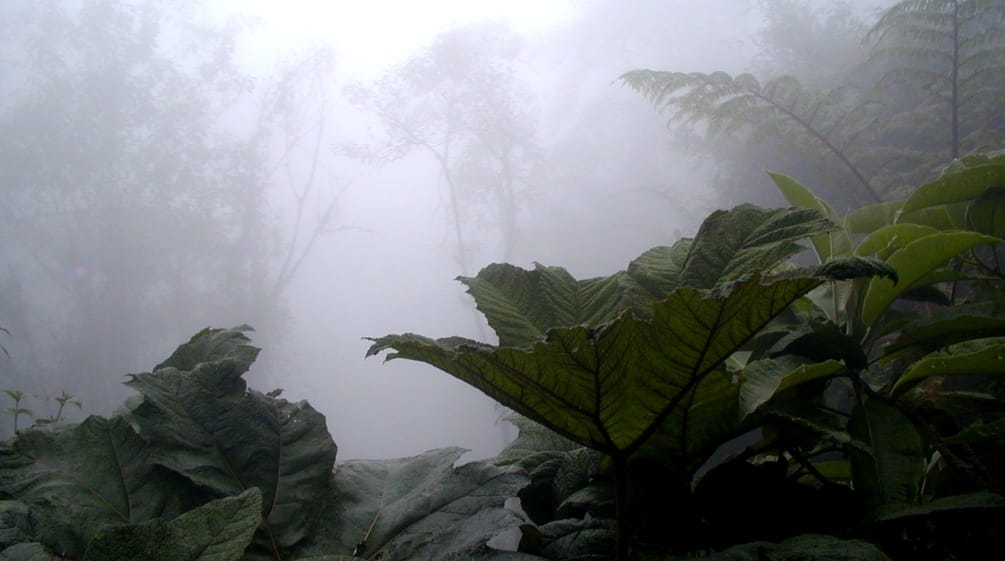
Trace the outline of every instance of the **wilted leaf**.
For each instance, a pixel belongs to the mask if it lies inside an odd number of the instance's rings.
[[[848,280],[867,277],[881,277],[889,279],[895,283],[899,282],[899,277],[896,269],[889,264],[879,259],[858,257],[841,257],[830,260],[813,269],[814,274],[834,280]]]

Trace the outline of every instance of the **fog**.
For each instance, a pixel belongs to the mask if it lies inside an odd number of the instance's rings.
[[[250,324],[263,353],[247,380],[262,392],[281,386],[285,399],[307,400],[326,417],[341,459],[405,456],[450,444],[469,448],[472,458],[492,456],[513,436],[502,409],[476,390],[427,365],[365,357],[369,337],[409,332],[435,337],[455,335],[495,342],[457,278],[503,260],[529,269],[536,262],[564,267],[580,278],[614,273],[648,248],[692,235],[708,212],[747,201],[780,204],[761,176],[725,186],[724,163],[695,155],[645,98],[617,81],[631,69],[776,73],[799,72],[820,83],[854,67],[861,48],[858,36],[779,33],[781,5],[813,14],[818,2],[752,2],[744,0],[464,2],[236,1],[183,2],[82,0],[75,2],[10,3],[0,9],[3,18],[0,186],[4,191],[0,324],[9,358],[0,358],[0,388],[24,391],[35,418],[53,414],[54,398],[65,390],[82,404],[65,415],[108,414],[130,395],[123,374],[149,370],[200,328]],[[857,1],[837,16],[870,23],[885,2]],[[796,56],[816,38],[824,43],[815,66]]]

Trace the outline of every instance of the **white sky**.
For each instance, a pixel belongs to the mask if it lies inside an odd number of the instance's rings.
[[[386,66],[406,57],[409,52],[424,45],[445,29],[472,22],[491,19],[508,21],[518,31],[532,33],[544,30],[574,16],[577,12],[574,0],[340,0],[219,0],[214,4],[224,13],[239,13],[259,20],[253,32],[245,34],[245,43],[239,46],[242,56],[251,61],[270,65],[290,49],[306,45],[327,43],[335,48],[340,77],[353,80],[373,78]]]

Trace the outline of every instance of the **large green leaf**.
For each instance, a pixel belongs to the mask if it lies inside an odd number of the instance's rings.
[[[141,393],[143,400],[130,413],[142,436],[150,442],[151,461],[187,478],[214,497],[236,495],[251,487],[259,487],[263,496],[264,534],[256,542],[256,549],[269,551],[294,545],[306,535],[308,518],[317,508],[316,497],[327,491],[336,450],[323,417],[305,402],[293,403],[248,390],[242,377],[257,352],[239,330],[206,330],[174,353],[185,360],[170,360],[154,372],[135,375],[127,384]],[[171,364],[192,368],[186,372]]]
[[[383,460],[353,460],[338,464],[334,474],[330,493],[316,498],[325,503],[313,533],[302,554],[340,554],[394,561],[421,559],[461,559],[492,558],[484,545],[509,528],[514,530],[525,521],[504,506],[528,481],[525,476],[487,463],[477,462],[453,467],[464,451],[458,447],[430,451],[415,457]]]
[[[868,205],[852,210],[845,216],[844,223],[848,231],[853,234],[868,234],[884,226],[894,223],[904,201],[892,201]]]
[[[869,233],[854,249],[854,254],[861,256],[876,254],[884,255],[890,251],[902,248],[909,243],[919,238],[938,233],[937,229],[927,226],[915,224],[894,224],[882,227]]]
[[[526,346],[544,338],[546,330],[552,327],[585,324],[597,325],[614,319],[622,309],[619,282],[621,274],[579,281],[562,268],[538,265],[531,271],[507,264],[494,264],[485,268],[475,277],[458,277],[468,287],[468,291],[475,299],[478,309],[484,313],[489,323],[499,338],[499,344],[505,346]]]
[[[863,495],[866,504],[874,510],[889,508],[893,505],[905,505],[918,504],[920,500],[920,490],[925,468],[925,447],[922,436],[905,414],[893,406],[872,398],[854,410],[848,425],[849,434],[855,439],[866,444],[870,452],[865,452],[857,448],[849,450],[855,490]]]
[[[983,310],[960,305],[945,309],[942,313],[910,323],[902,331],[895,341],[884,348],[884,352],[887,356],[912,347],[919,347],[928,352],[966,340],[1005,336],[1005,317],[999,317],[990,313],[990,310]]]
[[[585,326],[555,328],[531,348],[493,347],[458,338],[435,340],[412,334],[386,336],[376,339],[366,355],[371,356],[393,348],[387,359],[404,358],[429,363],[476,387],[516,411],[581,444],[610,453],[622,451],[630,453],[639,448],[680,407],[687,407],[699,383],[789,304],[823,282],[816,278],[786,278],[763,284],[758,275],[711,292],[684,286],[654,305],[651,321],[628,313],[597,329]]]
[[[148,446],[124,418],[116,417],[110,420],[93,416],[76,426],[59,430],[30,430],[23,433],[8,447],[0,450],[0,490],[5,496],[29,504],[36,519],[49,530],[39,539],[52,550],[79,557],[87,543],[102,525],[135,524],[165,515],[171,516],[179,513],[179,506],[163,474],[154,470],[148,462]]]
[[[678,241],[672,246],[657,246],[645,252],[630,263],[621,281],[628,299],[632,302],[641,305],[661,300],[680,286],[683,269],[694,240],[687,237]]]
[[[578,448],[579,446],[538,423],[520,415],[512,414],[505,419],[518,428],[518,436],[504,448],[493,461],[499,465],[507,465],[519,462],[529,457],[542,452],[566,452]]]
[[[903,205],[902,212],[907,213],[934,206],[963,202],[978,198],[991,188],[1005,186],[1005,158],[999,157],[994,161],[990,161],[971,166],[960,166],[954,170],[948,171],[937,179],[915,190]]]
[[[587,324],[595,326],[614,320],[625,308],[636,307],[639,313],[647,314],[651,303],[666,297],[683,283],[700,288],[708,288],[738,279],[755,271],[769,269],[802,249],[795,241],[837,228],[814,209],[763,209],[750,205],[742,205],[730,211],[717,211],[705,220],[695,238],[682,240],[671,247],[654,247],[631,262],[627,270],[605,277],[577,280],[562,268],[538,265],[531,272],[508,264],[494,264],[485,268],[475,277],[459,277],[497,335],[501,346],[527,346],[544,338],[547,329]]]
[[[795,241],[835,230],[838,226],[824,217],[818,210],[794,208],[780,209],[764,209],[751,205],[741,205],[729,211],[715,211],[704,221],[689,250],[681,276],[681,284],[698,288],[709,288],[739,279],[754,272],[767,270],[803,249]]]
[[[750,363],[743,371],[743,381],[740,386],[740,415],[744,417],[753,413],[777,394],[806,383],[828,378],[842,369],[844,365],[840,361],[832,360],[814,364],[803,364],[798,358],[791,356],[785,356],[775,359],[765,359]]]
[[[90,543],[84,557],[86,561],[240,561],[261,520],[262,500],[260,491],[256,488],[251,488],[237,496],[219,499],[187,512],[171,520],[157,519],[138,525],[109,526],[100,531]]]
[[[188,342],[178,347],[169,358],[154,367],[154,371],[168,367],[185,371],[194,369],[203,362],[225,362],[232,363],[231,367],[245,372],[256,359],[260,350],[252,345],[245,333],[254,330],[249,326],[243,325],[231,329],[207,328],[194,335]]]
[[[907,290],[919,286],[918,282],[935,269],[943,265],[955,256],[978,245],[999,242],[997,238],[972,232],[956,231],[952,232],[941,232],[916,239],[910,242],[889,257],[888,263],[895,268],[899,276],[899,281],[895,286],[892,280],[877,278],[871,280],[865,296],[862,311],[862,319],[868,325],[872,325],[889,305]]]
[[[831,221],[837,224],[841,223],[840,217],[830,205],[815,195],[807,188],[792,178],[780,173],[767,172],[787,202],[796,207],[816,210]],[[851,250],[851,242],[847,230],[839,229],[832,232],[813,236],[811,240],[820,262],[824,262],[835,257],[847,255]]]
[[[953,345],[948,352],[929,355],[914,363],[898,378],[892,389],[894,395],[900,394],[924,379],[933,376],[1005,375],[1005,342],[999,339],[985,342],[986,344]]]

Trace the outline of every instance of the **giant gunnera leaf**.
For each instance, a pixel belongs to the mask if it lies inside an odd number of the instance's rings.
[[[101,530],[90,543],[84,557],[85,561],[240,561],[261,519],[261,492],[256,488],[251,488],[237,496],[215,500],[170,520],[156,519],[144,524],[109,526]]]
[[[506,506],[528,482],[526,476],[488,463],[476,462],[453,467],[465,450],[458,448],[447,448],[430,451],[414,457],[382,460],[353,460],[336,465],[330,493],[317,497],[325,503],[311,538],[299,553],[307,555],[325,553],[388,561],[402,561],[420,559],[533,559],[512,551],[495,551],[485,545],[509,528],[514,530],[525,521]]]
[[[324,417],[304,402],[292,403],[248,389],[242,377],[258,354],[240,328],[228,330],[212,329],[200,332],[151,373],[135,374],[127,384],[142,395],[142,402],[130,412],[131,418],[150,445],[152,462],[185,477],[213,497],[237,495],[252,487],[260,488],[263,499],[263,532],[256,540],[253,551],[278,559],[280,551],[301,541],[308,532],[307,522],[318,506],[316,498],[327,492],[337,449],[327,430]]]
[[[649,313],[653,302],[661,300],[683,285],[705,289],[740,279],[756,271],[771,269],[803,248],[796,243],[800,239],[828,232],[838,227],[815,209],[765,209],[750,205],[741,205],[729,211],[716,211],[705,220],[694,239],[684,239],[669,247],[655,247],[633,260],[626,270],[605,277],[577,280],[563,268],[538,265],[531,271],[507,264],[494,264],[484,268],[476,277],[460,277],[498,337],[500,346],[528,346],[545,338],[547,329],[586,324],[596,326],[612,321],[626,309],[631,308],[644,315]]]
[[[79,558],[90,539],[103,525],[138,524],[163,515],[173,516],[179,513],[179,506],[167,481],[149,462],[149,448],[126,419],[119,417],[108,419],[92,416],[78,425],[68,428],[25,431],[0,452],[0,491],[5,497],[20,501],[30,506],[34,525],[43,529],[38,536],[28,536],[41,542],[51,550]]]
[[[427,362],[472,385],[511,408],[578,443],[607,453],[634,452],[679,408],[688,405],[698,384],[778,313],[823,281],[816,278],[786,278],[764,283],[758,275],[713,291],[684,287],[673,291],[668,298],[654,305],[651,321],[626,311],[614,321],[596,328],[588,326],[559,327],[549,330],[546,338],[529,348],[495,347],[459,338],[434,340],[414,334],[393,335],[376,339],[368,352],[368,357],[393,348],[388,358],[405,358]]]

